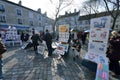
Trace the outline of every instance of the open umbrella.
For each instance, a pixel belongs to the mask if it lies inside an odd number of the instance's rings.
[[[83,32],[89,33],[90,31],[91,30],[86,30]]]

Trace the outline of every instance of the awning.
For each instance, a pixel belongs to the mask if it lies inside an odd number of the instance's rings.
[[[90,31],[91,30],[86,30],[83,32],[89,33]]]
[[[30,27],[26,26],[22,26],[12,25],[0,25],[0,29],[8,29],[9,26],[13,26],[16,27],[17,30],[29,30]]]
[[[29,30],[30,27],[24,26],[13,26],[16,27],[17,30]]]

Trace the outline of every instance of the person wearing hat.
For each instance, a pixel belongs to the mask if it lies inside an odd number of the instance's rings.
[[[120,37],[117,31],[112,31],[111,34],[109,41],[109,45],[108,49],[107,56],[108,57],[110,62],[109,64],[109,68],[112,72],[116,73],[112,76],[119,77],[120,77],[120,66],[119,62],[120,58]]]

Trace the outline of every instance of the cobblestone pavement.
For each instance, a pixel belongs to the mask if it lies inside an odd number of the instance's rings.
[[[79,58],[75,61],[74,62],[72,56],[68,55],[70,56],[65,57],[60,60],[58,60],[58,56],[54,54],[52,57],[48,57],[47,55],[47,51],[45,51],[44,55],[39,54],[37,55],[32,51],[34,50],[28,50],[26,51],[19,48],[21,47],[14,47],[12,48],[8,48],[8,50],[7,52],[3,54],[3,70],[4,80],[94,80],[95,78],[95,73],[89,70],[83,66],[81,64],[82,58]],[[81,56],[84,56],[85,50],[82,50],[81,52]],[[116,79],[112,79],[110,80],[114,80]]]

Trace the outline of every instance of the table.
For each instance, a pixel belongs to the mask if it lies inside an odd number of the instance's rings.
[[[3,42],[7,45],[10,44],[8,45],[12,44],[12,46],[15,46],[15,43],[19,43],[21,47],[22,43],[22,41],[20,40],[15,40],[17,41],[10,40],[12,41],[7,41]]]

